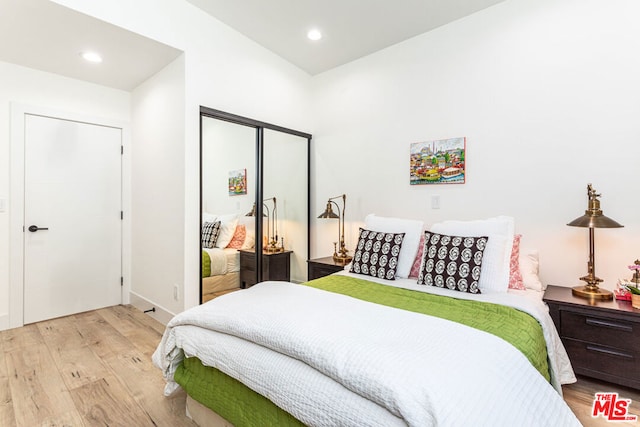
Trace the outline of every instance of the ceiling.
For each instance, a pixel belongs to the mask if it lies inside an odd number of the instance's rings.
[[[186,0],[312,75],[317,74],[374,52],[496,4],[505,0],[350,0]],[[179,50],[75,11],[48,0],[0,0],[0,60],[110,87],[130,91],[163,68],[181,54]],[[99,51],[105,59],[101,64],[86,63],[78,54],[87,50]],[[323,39],[314,42],[307,39],[306,34],[312,27],[322,31]]]
[[[499,3],[505,0],[288,0],[186,0],[312,75],[317,74],[367,55]],[[318,28],[323,34],[323,39],[314,42],[306,38],[306,34],[311,28]]]
[[[118,89],[130,91],[163,68],[181,54],[179,50],[72,10],[47,0],[0,0],[0,61],[8,62],[77,79],[83,80]],[[81,58],[80,51],[95,50],[105,58],[101,64],[91,64]]]

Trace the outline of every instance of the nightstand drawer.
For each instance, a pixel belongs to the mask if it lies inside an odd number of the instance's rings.
[[[586,373],[581,371],[587,370],[596,373],[631,379],[636,379],[640,377],[640,366],[638,363],[638,353],[633,352],[617,348],[570,339],[564,339],[563,342],[571,361],[574,370],[578,373]]]
[[[561,336],[564,338],[570,338],[587,342],[596,343],[600,345],[626,350],[633,352],[640,352],[640,324],[633,322],[622,320],[609,318],[605,318],[567,311],[561,311]]]
[[[256,262],[255,255],[250,253],[242,253],[240,259],[240,268],[243,270],[248,270],[254,272],[255,272],[256,268],[255,267]]]
[[[313,277],[309,277],[309,280],[312,280],[318,278],[324,277],[332,274],[336,272],[337,271],[342,271],[342,268],[337,270],[333,267],[315,266],[314,268],[313,266],[310,276],[314,276]]]
[[[335,261],[332,256],[329,257],[319,258],[308,260],[308,280],[312,280],[333,274],[334,273],[344,270],[345,266]]]

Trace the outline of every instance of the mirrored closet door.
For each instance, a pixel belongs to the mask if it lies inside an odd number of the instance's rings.
[[[263,192],[266,200],[272,197],[277,199],[277,234],[280,241],[280,246],[291,252],[289,256],[290,260],[290,280],[296,282],[307,281],[307,265],[309,241],[308,234],[308,178],[307,148],[306,139],[299,136],[268,129],[264,130],[264,159]]]
[[[309,251],[309,148],[311,135],[201,106],[201,215],[200,242],[202,247],[201,270],[201,303],[221,295],[254,285],[263,280],[283,280],[301,282],[307,280],[306,267]]]

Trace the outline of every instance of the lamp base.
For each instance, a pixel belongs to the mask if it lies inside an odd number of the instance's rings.
[[[593,289],[588,286],[577,286],[572,288],[572,294],[578,297],[597,300],[602,300],[604,301],[613,299],[613,293],[607,290],[598,288]]]
[[[333,254],[333,259],[336,264],[345,265],[352,261],[353,257],[348,255],[342,256],[337,254]]]

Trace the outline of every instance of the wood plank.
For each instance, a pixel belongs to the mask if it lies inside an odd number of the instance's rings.
[[[80,415],[77,410],[73,409],[75,410],[65,413],[61,413],[50,417],[44,418],[40,425],[40,426],[45,427],[68,427],[85,426]]]
[[[5,352],[10,352],[16,350],[25,349],[37,345],[43,345],[44,343],[42,337],[36,324],[29,324],[20,328],[16,328],[3,331],[0,337],[2,340],[2,345]]]
[[[164,333],[165,327],[162,323],[153,318],[148,314],[143,312],[135,307],[131,305],[125,305],[121,306],[132,312],[136,320],[137,321],[146,325],[153,329],[161,335]]]
[[[123,353],[132,347],[133,344],[108,322],[97,311],[93,311],[74,315],[73,318],[77,329],[84,338],[85,342],[98,357],[102,358]]]
[[[154,327],[150,326],[149,320],[153,320],[138,310],[130,306],[114,306],[106,309],[97,310],[98,313],[121,334],[129,339],[133,345],[149,357],[158,345],[162,337],[162,332],[160,332]]]
[[[68,389],[72,389],[92,382],[111,374],[110,370],[92,350],[85,344],[88,340],[78,331],[76,324],[70,316],[38,323],[37,326]]]
[[[9,376],[9,383],[11,391],[15,417],[18,425],[23,426],[35,426],[40,425],[46,420],[55,420],[59,418],[68,419],[68,414],[76,410],[73,402],[46,346],[42,345],[13,351],[6,353]]]
[[[83,335],[79,332],[73,319],[73,317],[68,316],[40,322],[35,324],[44,342],[49,348],[62,347],[79,347],[86,344],[86,340]]]
[[[118,380],[115,376],[110,376],[72,390],[71,394],[76,405],[86,426],[150,426],[155,425],[148,415],[135,401],[130,395],[127,390]]]
[[[16,422],[14,413],[13,404],[9,382],[6,358],[4,351],[0,351],[0,426],[12,427],[16,426]],[[0,339],[0,343],[2,343],[1,337]]]
[[[163,391],[166,384],[159,370],[153,364],[149,357],[134,348],[126,353],[110,357],[106,359],[110,367],[130,391],[134,398],[147,413],[149,417],[158,425],[165,424],[175,426],[192,426],[192,422],[185,422],[185,396],[184,392],[168,397],[163,396]]]
[[[61,375],[64,382],[69,390],[88,384],[112,374],[112,372],[104,362],[87,346],[82,347],[58,348],[54,351],[52,349],[52,356]]]

